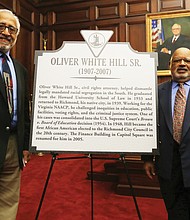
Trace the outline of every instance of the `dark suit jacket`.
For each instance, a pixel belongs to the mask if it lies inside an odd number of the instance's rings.
[[[18,117],[17,130],[18,152],[19,159],[19,163],[21,168],[23,167],[22,158],[22,151],[24,150],[28,150],[29,146],[29,129],[30,124],[29,113],[28,92],[27,72],[25,68],[17,61],[13,59],[13,62],[15,69],[17,81],[17,113]],[[11,118],[9,113],[8,108],[4,83],[1,76],[0,77],[0,169],[2,166],[5,158],[8,140],[9,139],[11,123]]]
[[[171,51],[171,53],[172,55],[174,51],[179,48],[184,46],[184,44],[185,46],[187,42],[190,42],[188,37],[184,35],[180,35],[176,41],[175,43],[172,43],[173,36],[165,40],[163,44],[159,46],[157,50],[158,52],[161,51],[162,48],[166,48]]]
[[[165,70],[169,69],[169,63],[171,56],[175,50],[181,47],[186,47],[190,49],[190,38],[184,35],[180,35],[176,41],[175,43],[172,43],[173,36],[165,40],[165,42],[157,48],[158,56],[158,61],[159,67],[158,65],[158,70]],[[161,52],[162,48],[166,48],[171,51],[171,54],[168,54]]]
[[[171,95],[172,83],[169,81],[159,85],[158,92],[158,96],[159,118],[159,125],[158,129],[159,133],[159,147],[160,155],[156,157],[156,163],[159,175],[165,179],[171,179],[172,166],[173,150],[174,142],[172,132],[173,134],[173,123],[171,107]],[[186,110],[185,115],[182,134],[182,140],[179,149],[181,159],[183,178],[185,187],[190,187],[190,95],[189,93],[187,100]],[[149,158],[144,158],[146,161]]]

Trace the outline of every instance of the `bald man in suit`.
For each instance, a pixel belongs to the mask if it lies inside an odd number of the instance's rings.
[[[161,192],[165,203],[168,214],[168,220],[190,220],[190,96],[189,92],[190,88],[190,50],[187,48],[178,48],[173,54],[170,61],[170,67],[172,78],[172,80],[159,85],[158,92],[159,125],[159,147],[160,155],[156,157],[156,168],[160,185]],[[176,136],[175,121],[174,116],[177,108],[176,107],[175,100],[181,100],[183,97],[183,106],[185,112],[183,118],[183,122],[181,119],[181,126],[177,128],[183,128],[177,131],[177,139]],[[145,162],[144,167],[146,173],[150,179],[154,178],[155,172],[155,168],[151,156],[146,155],[142,157]],[[183,88],[183,94],[178,92],[180,86]],[[180,98],[176,98],[177,94],[180,94]],[[179,113],[183,113],[181,109]]]

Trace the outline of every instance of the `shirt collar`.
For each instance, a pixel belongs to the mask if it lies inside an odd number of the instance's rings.
[[[190,86],[190,80],[184,83],[187,85]]]
[[[8,59],[6,60],[10,61],[10,51],[9,51],[6,53],[4,54],[6,55]],[[0,56],[4,53],[0,52]]]
[[[181,35],[174,35],[173,38],[177,38],[176,39]]]
[[[172,81],[172,89],[173,89],[178,86],[179,83],[175,81]],[[189,87],[190,85],[190,79],[188,82],[187,80],[184,84],[188,85]]]

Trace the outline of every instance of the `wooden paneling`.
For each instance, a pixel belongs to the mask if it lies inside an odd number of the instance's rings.
[[[83,41],[83,39],[80,33],[80,28],[74,30],[72,29],[73,30],[68,30],[60,31],[56,32],[56,47],[57,49],[60,48],[60,47],[63,43],[63,41],[68,41],[68,39],[70,39],[69,41]]]
[[[2,0],[0,4],[0,8],[7,8],[14,11],[19,17],[21,24],[21,32],[19,36],[18,43],[12,50],[12,54],[26,66],[30,74],[30,84],[32,89],[34,66],[34,53],[36,49],[44,49],[43,39],[47,39],[47,49],[50,50],[58,49],[62,45],[63,41],[76,41],[83,40],[79,30],[86,29],[113,30],[114,33],[110,41],[119,42],[128,41],[134,50],[141,51],[146,51],[145,15],[148,13],[154,12],[177,10],[186,9],[190,8],[189,0],[109,0],[86,1],[82,0],[57,0],[53,1],[49,0],[43,1],[33,0]],[[160,76],[159,81],[163,81],[169,77]]]
[[[184,0],[161,0],[159,1],[160,11],[165,11],[178,10],[185,9],[185,4]]]
[[[1,9],[6,8],[14,11],[13,3],[14,2],[10,0],[10,1],[5,0],[1,0],[0,5],[0,7]]]
[[[96,5],[95,8],[96,15],[96,19],[109,19],[118,18],[119,16],[119,3],[115,4],[105,5]]]
[[[48,0],[46,4],[45,1],[39,3],[37,7],[40,12],[43,21],[40,25],[40,30],[43,36],[48,39],[48,49],[57,49],[61,46],[63,41],[74,41],[83,40],[80,34],[80,29],[86,29],[111,30],[115,31],[110,41],[114,41],[118,42],[123,41],[129,41],[133,49],[141,52],[146,51],[146,33],[145,16],[147,13],[156,12],[167,10],[169,11],[174,10],[184,9],[186,1],[187,6],[187,0],[183,1],[179,0],[140,0],[136,1],[132,0],[110,0],[84,1],[70,0],[60,1],[56,0],[53,5]],[[165,77],[160,76],[158,81],[164,81]]]
[[[145,2],[139,3],[140,2],[136,3],[126,3],[126,5],[127,11],[126,9],[127,15],[143,14],[146,13],[150,13],[150,4],[149,2]]]
[[[190,9],[190,1],[188,0],[183,1],[185,2],[185,9]]]
[[[25,1],[16,1],[17,5],[16,6],[16,13],[20,20],[21,25],[21,29],[20,34],[19,34],[17,43],[13,49],[14,55],[28,70],[29,72],[29,76],[30,92],[31,94],[33,89],[34,63],[34,52],[38,47],[39,36],[38,31],[36,31],[39,27],[39,14],[35,8],[30,4],[29,4]]]
[[[141,43],[144,42],[145,38],[145,25],[143,24],[134,24],[129,26],[129,41],[133,49],[138,51],[141,52],[146,51],[145,44]],[[133,36],[138,36],[138,38],[137,38]]]
[[[89,21],[90,17],[90,9],[89,7],[87,8],[82,8],[77,10],[65,11],[60,12],[60,11],[56,13],[56,24],[65,23],[71,23],[76,22]]]
[[[29,79],[30,87],[30,91],[32,90],[33,78],[33,64],[34,62],[31,63],[32,60],[33,62],[33,59],[32,54],[33,56],[32,50],[34,50],[30,47],[28,47],[28,44],[30,44],[32,39],[31,38],[31,32],[26,29],[22,28],[21,31],[22,35],[21,33],[18,37],[17,43],[15,47],[16,51],[16,58],[25,66],[27,66],[27,68],[30,74]],[[26,48],[27,48],[27,50],[23,49]],[[24,35],[24,39],[23,37]]]
[[[22,19],[29,23],[32,23],[33,25],[32,17],[33,11],[33,7],[30,6],[24,2],[17,1],[17,15],[20,17],[22,17]]]
[[[54,11],[55,15],[55,21],[53,25],[48,27],[52,32],[54,31],[56,39],[55,46],[57,48],[59,48],[62,41],[65,40],[79,40],[79,33],[81,29],[85,29],[114,30],[114,35],[110,41],[130,41],[134,48],[140,51],[145,51],[145,12],[146,13],[150,11],[150,1],[144,1],[141,2],[137,1],[106,1],[91,1],[80,3],[60,5],[60,7],[57,7],[57,11]],[[40,25],[43,30],[48,24],[47,22],[49,14],[47,12],[49,8],[45,8],[44,15],[42,9],[42,16],[46,17],[45,22]],[[134,39],[134,33],[141,34],[141,41],[139,41],[139,38]],[[129,14],[126,12],[129,8]],[[62,34],[64,31],[65,35]],[[143,38],[144,42],[142,43]],[[49,45],[51,44],[49,41]],[[62,37],[62,39],[59,38]]]

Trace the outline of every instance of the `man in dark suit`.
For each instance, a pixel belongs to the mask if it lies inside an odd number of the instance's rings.
[[[190,220],[190,97],[189,93],[190,85],[190,50],[187,48],[178,48],[173,54],[170,61],[170,67],[172,78],[172,80],[159,85],[158,92],[159,123],[158,131],[159,137],[159,147],[160,155],[156,157],[156,167],[154,167],[151,156],[143,156],[143,160],[145,161],[144,168],[148,177],[152,179],[155,174],[155,169],[158,173],[158,177],[159,179],[161,192],[165,203],[168,214],[168,220]],[[181,122],[182,128],[178,134],[178,139],[176,139],[176,130],[175,125],[176,109],[177,102],[181,101],[184,96],[183,105],[178,106],[179,108],[183,106],[185,111],[183,119]],[[178,92],[179,85],[183,87],[184,95]],[[181,98],[176,98],[178,93]],[[182,113],[181,109],[178,116]],[[180,128],[179,124],[177,128]]]
[[[18,18],[10,11],[1,9],[0,12],[0,220],[15,220],[18,208],[20,189],[20,169],[22,169],[30,159],[30,155],[28,150],[29,146],[29,127],[30,123],[29,114],[29,110],[27,82],[27,71],[19,62],[13,59],[10,54],[10,49],[15,45],[20,29],[20,24]],[[9,86],[8,82],[12,82]],[[4,69],[6,64],[6,70]],[[11,102],[7,100],[11,100]]]
[[[172,30],[173,36],[165,40],[164,43],[157,48],[158,56],[158,64],[159,62],[158,70],[167,70],[169,67],[169,61],[171,57],[171,56],[175,50],[181,47],[190,47],[190,39],[186,36],[181,34],[181,25],[179,24],[175,24],[172,26]]]

